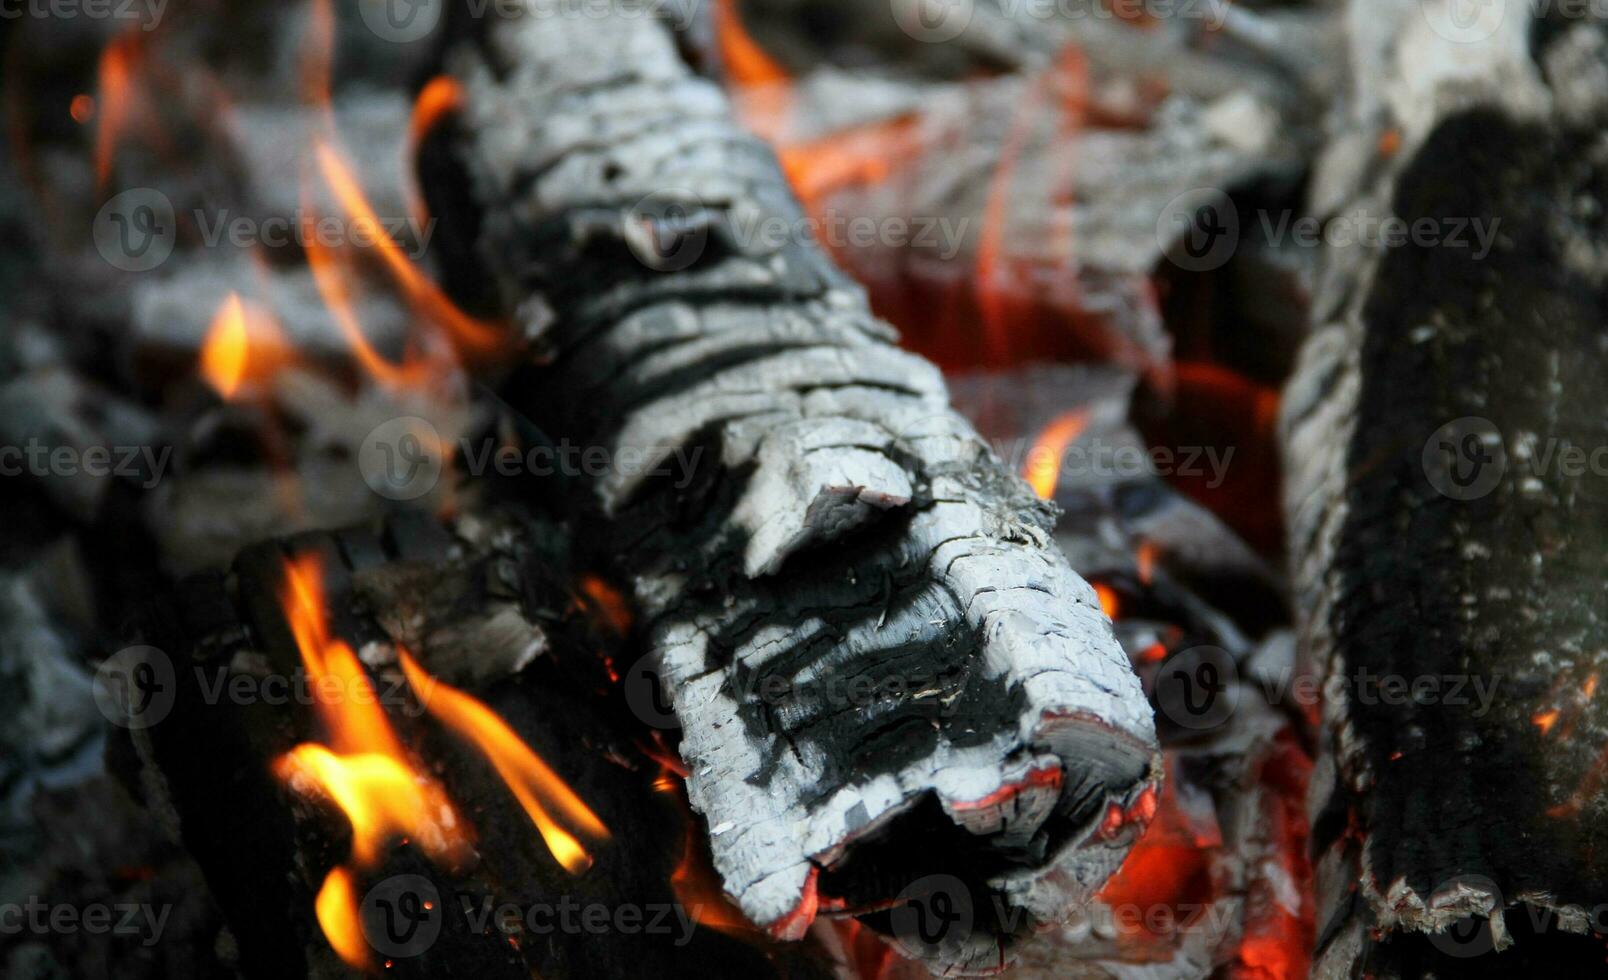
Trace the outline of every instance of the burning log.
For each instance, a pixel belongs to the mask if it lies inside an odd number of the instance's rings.
[[[1053,356],[1116,362],[1160,371],[1172,355],[1153,278],[1185,228],[1172,214],[1188,196],[1293,184],[1315,135],[1302,112],[1251,85],[1203,94],[1168,89],[1138,66],[1105,64],[1098,52],[1065,38],[1066,46],[1053,62],[1018,74],[961,82],[939,82],[818,65],[793,80],[753,79],[732,71],[740,115],[778,149],[785,169],[839,263],[869,288],[875,310],[904,328],[912,343],[950,369]]]
[[[1013,934],[1064,916],[1113,871],[1153,809],[1158,773],[1151,713],[1091,589],[1051,546],[1050,513],[951,410],[935,368],[895,348],[893,331],[868,313],[863,295],[803,235],[753,236],[753,227],[796,229],[802,217],[769,150],[737,127],[718,88],[689,72],[667,29],[623,5],[601,23],[561,5],[530,4],[451,50],[448,65],[465,92],[455,152],[477,205],[469,216],[438,205],[444,230],[475,237],[482,268],[544,346],[549,360],[529,384],[531,414],[556,434],[591,447],[615,463],[591,482],[590,518],[603,521],[595,548],[631,578],[657,669],[681,727],[691,802],[709,821],[715,865],[744,914],[778,937],[800,937],[818,912],[869,913],[899,902],[901,889],[934,874],[955,874],[1014,914],[922,950],[936,970],[996,969]]]
[[[1122,977],[1142,964],[1148,976],[1184,978],[1226,974],[1304,976],[1311,944],[1313,914],[1304,812],[1310,720],[1291,699],[1295,670],[1293,637],[1281,628],[1259,643],[1251,638],[1287,621],[1287,606],[1268,568],[1213,515],[1179,496],[1151,468],[1157,459],[1130,424],[1136,378],[1111,367],[1036,365],[1004,373],[979,372],[953,380],[956,405],[1064,511],[1055,537],[1095,587],[1154,706],[1167,774],[1150,829],[1091,905],[1023,945],[1011,978]]]
[[[1317,304],[1323,318],[1289,387],[1282,432],[1290,476],[1286,496],[1304,654],[1326,680],[1325,719],[1312,807],[1319,901],[1316,977],[1577,974],[1601,970],[1600,911],[1608,898],[1604,704],[1593,697],[1608,665],[1601,643],[1608,506],[1601,468],[1568,464],[1555,455],[1608,445],[1598,386],[1607,367],[1601,337],[1605,240],[1601,225],[1562,217],[1595,212],[1605,191],[1602,24],[1533,17],[1527,4],[1493,4],[1472,24],[1445,5],[1402,5],[1397,20],[1359,3],[1352,7],[1354,94],[1313,191],[1317,211],[1332,221],[1398,218],[1404,228],[1433,228],[1441,238],[1329,249]]]
[[[444,527],[427,518],[399,514],[379,533],[361,528],[272,542],[244,552],[231,573],[193,576],[151,610],[145,656],[159,682],[142,689],[132,669],[130,697],[155,689],[126,732],[142,764],[125,773],[195,856],[230,928],[244,976],[282,978],[353,971],[403,976],[578,977],[629,975],[827,977],[830,966],[812,942],[785,948],[721,933],[720,910],[681,886],[688,869],[682,834],[693,819],[664,788],[664,771],[633,744],[638,726],[610,691],[606,657],[619,655],[620,642],[570,593],[562,557],[570,548],[559,527],[504,512]],[[582,909],[605,908],[603,925]]]

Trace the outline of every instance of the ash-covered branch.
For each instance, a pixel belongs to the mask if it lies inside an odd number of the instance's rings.
[[[612,465],[590,482],[588,512],[602,521],[594,545],[632,579],[655,659],[680,724],[692,802],[709,820],[715,864],[744,913],[779,936],[799,936],[817,912],[885,909],[915,879],[947,872],[1000,899],[1022,932],[1086,899],[1120,862],[1153,804],[1156,745],[1150,710],[1094,594],[1052,546],[1049,512],[951,410],[937,369],[894,346],[895,335],[810,239],[770,150],[735,125],[724,96],[685,65],[668,30],[628,4],[602,19],[531,3],[521,17],[479,23],[479,38],[451,49],[447,65],[465,86],[465,111],[452,149],[467,174],[475,220],[445,223],[477,234],[478,262],[550,355],[530,386],[529,411],[556,436],[602,450]],[[947,970],[998,967],[1003,923],[922,952]]]

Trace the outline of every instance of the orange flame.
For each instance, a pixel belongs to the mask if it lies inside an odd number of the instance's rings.
[[[594,574],[587,574],[580,579],[580,590],[590,604],[614,632],[622,636],[629,633],[633,620],[632,611],[623,594],[609,582]]]
[[[410,211],[419,227],[424,228],[429,219],[429,213],[415,179],[413,163],[424,140],[442,121],[462,110],[464,96],[461,85],[453,78],[444,75],[435,77],[422,88],[415,102],[410,121],[404,169],[410,176],[406,190]]]
[[[386,231],[347,164],[331,144],[323,140],[316,140],[315,154],[320,172],[358,231],[377,248],[379,256],[401,290],[423,315],[449,332],[453,339],[466,349],[480,353],[495,351],[502,345],[502,330],[497,324],[478,320],[467,315],[448,299],[436,284],[422,274]]]
[[[465,693],[431,677],[404,651],[399,650],[399,658],[407,679],[429,711],[461,737],[475,744],[488,757],[536,827],[556,859],[572,874],[583,873],[593,860],[581,843],[549,813],[549,806],[572,828],[596,844],[608,840],[610,835],[605,826],[574,792],[489,708]]]
[[[113,159],[118,143],[126,132],[136,108],[134,74],[143,52],[143,39],[138,33],[126,33],[113,40],[102,52],[98,70],[98,81],[100,118],[96,134],[94,161],[97,188],[104,189],[110,180]]]
[[[1058,484],[1062,460],[1067,448],[1086,428],[1088,419],[1086,410],[1072,410],[1057,417],[1041,431],[1030,451],[1022,474],[1040,498],[1048,500],[1054,497]]]
[[[247,383],[265,381],[290,359],[289,350],[276,321],[268,312],[245,302],[237,293],[231,291],[215,315],[201,349],[200,372],[204,380],[226,400],[235,398]]]
[[[280,599],[316,696],[315,706],[332,745],[301,743],[275,763],[275,772],[299,793],[322,792],[345,814],[352,831],[352,861],[360,868],[379,864],[390,840],[407,838],[434,860],[455,864],[467,857],[468,841],[442,787],[414,769],[404,754],[359,659],[349,645],[329,635],[320,563],[315,556],[288,561]],[[314,908],[332,948],[350,965],[361,970],[366,966],[357,919],[355,892],[350,867],[336,867],[326,876]]]
[[[243,378],[247,361],[248,342],[245,313],[238,294],[231,292],[213,321],[201,351],[201,372],[204,379],[226,399],[231,399],[238,391]]]
[[[686,817],[686,830],[681,858],[671,875],[670,882],[678,904],[686,909],[696,923],[737,938],[753,941],[763,933],[748,920],[727,896],[714,870],[704,837],[698,832],[699,824],[686,802],[680,778],[673,768],[661,762],[663,771],[653,785],[657,791],[675,796]]]
[[[316,917],[324,934],[332,947],[343,961],[356,969],[364,970],[369,967],[368,950],[358,913],[359,900],[351,871],[338,866],[328,874],[315,899]]]
[[[787,82],[790,76],[748,34],[736,6],[736,0],[717,0],[713,12],[719,52],[726,72],[734,83],[745,86]]]
[[[1120,601],[1116,592],[1108,586],[1102,583],[1097,582],[1092,584],[1096,592],[1102,612],[1109,618],[1116,619],[1120,609]]]
[[[1070,44],[1063,47],[1055,63],[1035,76],[1008,129],[998,163],[990,179],[979,238],[974,273],[976,294],[983,320],[985,350],[994,362],[1003,364],[1010,352],[1012,269],[1004,250],[1009,234],[1009,210],[1016,170],[1038,123],[1045,115],[1039,110],[1045,101],[1064,90],[1055,114],[1059,170],[1064,170],[1071,159],[1071,141],[1082,127],[1086,114],[1087,66],[1079,48]],[[1070,196],[1071,174],[1057,172],[1051,193]],[[1069,222],[1059,245],[1064,252],[1064,267],[1074,267]],[[1059,202],[1053,196],[1040,203],[1047,207]]]

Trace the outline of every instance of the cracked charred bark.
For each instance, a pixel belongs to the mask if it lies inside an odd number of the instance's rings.
[[[1336,220],[1384,214],[1450,231],[1482,219],[1499,232],[1484,255],[1476,243],[1330,248],[1318,300],[1321,321],[1287,393],[1283,429],[1289,481],[1285,492],[1305,653],[1329,679],[1325,729],[1311,807],[1319,896],[1316,976],[1511,975],[1545,969],[1600,969],[1600,947],[1588,937],[1589,913],[1606,899],[1603,752],[1608,722],[1595,688],[1608,664],[1601,638],[1608,610],[1601,584],[1608,567],[1608,487],[1600,473],[1563,464],[1560,447],[1601,447],[1608,436],[1598,388],[1608,366],[1603,331],[1608,246],[1598,204],[1608,192],[1608,151],[1602,138],[1608,45],[1599,22],[1533,22],[1527,5],[1514,4],[1489,39],[1461,44],[1433,30],[1436,9],[1403,3],[1392,20],[1371,4],[1353,5],[1354,97],[1314,187],[1319,211]],[[1379,135],[1394,129],[1400,152],[1381,156]],[[1415,685],[1390,696],[1384,677]]]
[[[527,408],[553,435],[605,450],[614,465],[588,482],[587,515],[600,521],[595,548],[632,582],[657,667],[681,728],[691,801],[709,820],[715,864],[744,913],[779,937],[800,936],[817,912],[873,912],[925,875],[956,874],[974,899],[980,928],[919,952],[938,970],[996,967],[1002,942],[1086,899],[1116,867],[1153,808],[1157,750],[1151,712],[1091,588],[1066,564],[1050,538],[1051,514],[951,410],[937,369],[896,347],[894,331],[870,315],[862,294],[799,229],[804,221],[768,149],[733,123],[724,95],[685,66],[668,29],[624,3],[601,21],[530,3],[448,50],[448,68],[465,85],[465,109],[448,149],[464,173],[472,220],[446,220],[545,353]]]

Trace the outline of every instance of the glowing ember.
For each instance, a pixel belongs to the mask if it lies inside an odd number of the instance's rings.
[[[632,624],[632,616],[630,608],[621,592],[608,582],[596,575],[584,575],[580,581],[580,589],[590,604],[603,618],[614,632],[620,635],[628,633]]]
[[[1062,459],[1068,446],[1080,435],[1087,425],[1087,413],[1081,410],[1074,410],[1057,417],[1039,435],[1029,453],[1023,475],[1041,499],[1053,499],[1058,483]]]
[[[1153,542],[1144,541],[1139,546],[1136,557],[1137,575],[1141,583],[1148,585],[1152,582],[1158,547]]]
[[[606,827],[567,785],[490,709],[465,693],[430,677],[405,651],[399,651],[399,658],[408,680],[428,710],[461,737],[475,744],[489,759],[539,831],[555,858],[572,874],[579,874],[591,866],[592,858],[573,833],[558,824],[550,809],[576,832],[597,844],[610,838]]]
[[[1097,582],[1092,584],[1096,592],[1102,612],[1109,618],[1115,619],[1119,613],[1120,603],[1117,593],[1107,585]]]
[[[1543,735],[1548,734],[1559,718],[1560,713],[1559,709],[1552,709],[1537,713],[1532,717],[1532,721],[1540,730]]]
[[[96,107],[94,98],[86,93],[80,93],[70,101],[69,112],[72,119],[79,124],[85,124],[94,116]]]
[[[1051,207],[1062,197],[1071,199],[1070,144],[1085,122],[1087,95],[1087,65],[1076,45],[1065,45],[1060,52],[1056,63],[1034,77],[1024,100],[1013,117],[986,198],[974,272],[975,289],[982,318],[986,352],[992,364],[1006,363],[1011,352],[1013,305],[1007,300],[1013,289],[1012,271],[1004,260],[1004,243],[1009,234],[1009,206],[1015,174],[1035,126],[1048,115],[1056,122],[1055,138],[1059,151],[1057,184],[1043,204]],[[1059,268],[1076,269],[1069,221],[1063,228],[1057,248],[1063,253]],[[1045,114],[1043,106],[1055,98],[1059,112]]]

